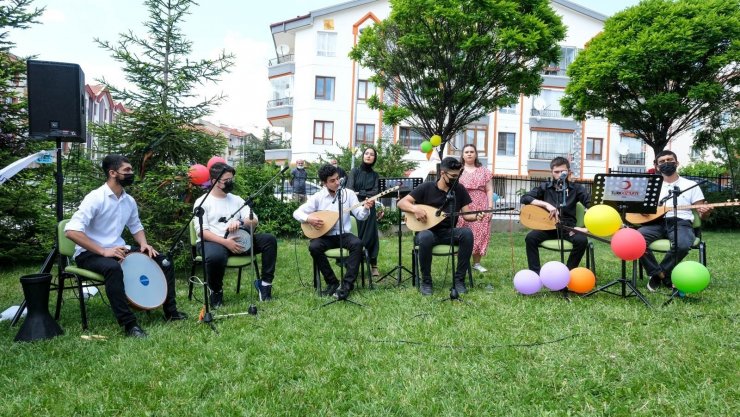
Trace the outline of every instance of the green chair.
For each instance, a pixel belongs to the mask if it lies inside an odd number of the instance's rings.
[[[596,274],[596,269],[594,251],[594,246],[593,242],[589,240],[586,252],[586,267]],[[560,252],[560,239],[550,239],[542,242],[539,246],[540,248],[551,251]],[[578,201],[576,208],[576,227],[585,227],[584,219],[586,210],[584,205]],[[571,242],[563,240],[563,251],[567,253],[573,251],[573,246]]]
[[[415,244],[412,253],[412,284],[418,288],[420,287],[421,279],[419,256],[419,246]],[[434,245],[432,251],[432,257],[442,257],[457,256],[457,246],[455,245],[451,246],[446,244]],[[472,268],[468,268],[469,287],[473,288],[474,284],[472,272]]]
[[[63,301],[62,294],[64,290],[69,289],[78,290],[76,295],[79,300],[81,319],[83,330],[87,330],[88,326],[87,315],[83,288],[96,287],[104,284],[105,279],[102,275],[86,269],[78,267],[73,263],[73,258],[75,251],[75,243],[65,236],[64,229],[69,220],[68,218],[59,222],[57,228],[57,244],[63,263],[60,267],[60,272],[56,286],[57,292],[57,298],[55,315],[55,319],[58,320],[60,316],[61,306]],[[74,279],[76,281],[73,285],[66,282],[70,279]]]
[[[706,242],[702,240],[701,227],[701,218],[697,210],[693,209],[694,217],[692,226],[696,237],[690,249],[699,250],[699,262],[705,266],[707,265],[706,254]],[[651,251],[659,253],[669,253],[671,249],[670,239],[658,239],[650,244],[648,247]],[[644,279],[644,269],[641,262],[640,275],[640,280]]]
[[[349,251],[343,248],[333,248],[324,252],[328,259],[332,259],[337,260],[349,256]],[[321,273],[316,262],[313,262],[313,272],[314,286],[318,294],[321,295],[322,278]],[[367,250],[363,247],[362,251],[361,268],[361,283],[364,288],[365,286],[365,277],[366,263],[368,263],[367,267],[368,271],[370,270],[369,261]],[[351,233],[358,237],[358,232],[357,221],[354,216],[350,216],[351,220]],[[371,290],[373,286],[372,279],[369,279],[369,286]]]
[[[203,259],[197,248],[197,234],[196,229],[198,220],[194,219],[190,223],[189,231],[191,250],[191,272],[190,276],[194,278],[196,271],[196,267],[202,264]],[[237,255],[235,256],[229,256],[227,261],[226,268],[234,268],[238,269],[238,276],[237,280],[236,293],[240,293],[241,282],[242,278],[242,269],[251,264],[251,256]],[[189,279],[188,299],[192,300],[194,284],[193,279]],[[255,275],[259,280],[259,270],[256,261],[254,265]]]

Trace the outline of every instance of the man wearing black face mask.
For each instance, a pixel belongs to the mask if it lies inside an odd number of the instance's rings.
[[[135,316],[129,308],[124,289],[123,274],[119,261],[123,259],[127,253],[139,251],[153,258],[161,267],[165,275],[168,287],[163,309],[166,320],[181,320],[188,317],[176,309],[174,271],[171,264],[164,266],[161,262],[166,258],[149,245],[139,218],[137,205],[133,198],[125,192],[124,188],[133,184],[134,176],[133,169],[127,158],[120,155],[108,155],[103,159],[102,168],[107,177],[106,183],[86,196],[68,223],[65,228],[65,236],[76,243],[75,260],[78,266],[99,273],[105,277],[106,292],[115,316],[120,325],[124,327],[126,334],[133,337],[147,337],[145,333],[138,324]],[[126,226],[139,246],[128,249],[121,235]]]
[[[198,236],[198,251],[201,245],[205,245],[205,264],[208,274],[209,285],[211,290],[210,301],[212,307],[217,308],[223,305],[223,279],[229,255],[242,255],[248,252],[237,240],[239,228],[246,230],[257,227],[258,220],[255,213],[250,221],[250,207],[244,204],[244,199],[233,194],[235,169],[224,163],[214,163],[209,173],[213,188],[202,206],[204,210],[203,225],[203,237]],[[277,250],[277,241],[273,235],[256,233],[252,238],[254,254],[262,253],[262,268],[261,279],[254,282],[261,302],[271,300]],[[206,196],[197,199],[194,206],[198,207]],[[234,212],[238,213],[234,217],[230,218]]]
[[[655,291],[662,285],[671,288],[672,284],[670,274],[672,270],[688,253],[695,239],[693,226],[694,212],[688,210],[677,210],[677,219],[674,215],[673,210],[667,212],[665,217],[643,226],[638,229],[645,239],[648,246],[653,242],[659,239],[669,239],[674,245],[674,228],[678,228],[675,258],[673,253],[669,251],[659,264],[652,251],[648,249],[640,260],[651,278],[647,285],[648,291]],[[655,166],[663,177],[662,189],[659,196],[662,201],[676,186],[681,190],[687,190],[678,196],[678,206],[701,204],[705,202],[702,191],[699,187],[689,188],[695,185],[694,181],[679,176],[677,172],[678,162],[676,154],[671,151],[665,150],[658,153],[655,160]],[[702,218],[707,217],[712,207],[704,207],[696,208]],[[669,198],[664,204],[668,207],[673,207],[673,199]]]

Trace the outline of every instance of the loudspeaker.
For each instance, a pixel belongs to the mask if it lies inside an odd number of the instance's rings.
[[[27,60],[27,74],[29,129],[29,137],[36,140],[59,139],[66,142],[85,142],[86,131],[85,114],[84,74],[79,65],[75,64],[45,61]]]

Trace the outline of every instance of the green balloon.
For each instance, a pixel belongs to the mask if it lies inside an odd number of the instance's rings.
[[[675,288],[685,293],[698,293],[708,286],[710,279],[710,274],[707,268],[699,262],[693,261],[685,261],[678,264],[673,270],[671,274],[672,281]]]
[[[433,146],[430,141],[423,141],[420,146],[422,152],[427,153],[433,149]]]

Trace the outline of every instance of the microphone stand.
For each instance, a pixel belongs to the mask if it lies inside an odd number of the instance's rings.
[[[456,226],[458,213],[457,208],[457,203],[455,189],[464,170],[461,170],[459,175],[453,183],[448,191],[445,202],[436,212],[436,216],[440,216],[444,208],[452,201],[453,206],[450,215],[451,224],[449,245],[451,254],[451,265],[452,279],[449,297],[440,300],[440,302],[448,301],[452,302],[457,301],[463,302],[464,300],[460,299],[460,295],[455,287],[455,274],[456,270],[454,244],[454,230]],[[463,274],[463,280],[466,278]]]
[[[560,186],[560,201],[557,209],[560,222],[558,224],[562,223],[563,217],[563,213],[567,200],[567,180],[566,182],[567,175],[562,175],[556,184]],[[561,227],[557,227],[556,229],[558,237],[560,253],[561,263],[565,264],[564,249],[564,232]],[[568,295],[567,286],[560,291],[565,301],[569,302],[571,301]]]
[[[323,307],[336,303],[340,301],[347,302],[363,307],[366,306],[349,299],[347,291],[345,287],[344,272],[344,257],[343,236],[344,232],[343,221],[344,214],[343,211],[343,202],[342,191],[344,191],[346,177],[341,179],[339,188],[336,190],[333,203],[338,200],[339,226],[339,246],[340,250],[339,252],[340,272],[341,276],[339,289],[337,291],[337,299],[333,300],[322,305],[321,307]]]

